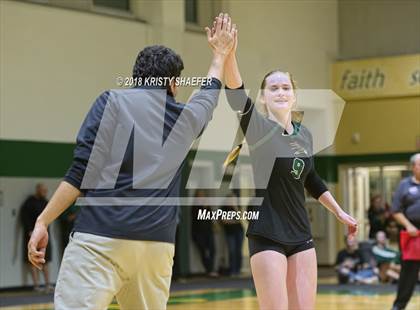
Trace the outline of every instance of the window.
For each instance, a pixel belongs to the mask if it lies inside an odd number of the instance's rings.
[[[27,2],[46,5],[54,6],[64,8],[86,11],[103,14],[109,15],[113,15],[123,17],[132,17],[130,9],[130,0],[21,0]]]
[[[110,8],[125,11],[130,11],[129,0],[93,0],[93,4],[94,6],[98,6]]]
[[[195,24],[198,22],[197,13],[197,0],[185,0],[185,14],[186,22],[189,23]]]
[[[223,11],[223,0],[212,0],[214,1],[206,0],[184,0],[185,8],[185,18],[187,29],[192,30],[198,30],[202,31],[205,26],[211,26],[213,22],[214,17]]]

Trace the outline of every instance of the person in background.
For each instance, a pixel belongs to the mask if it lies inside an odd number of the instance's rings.
[[[213,220],[199,219],[198,217],[200,210],[206,210],[211,213],[211,208],[207,206],[202,207],[202,203],[197,203],[197,206],[192,206],[191,213],[191,227],[192,239],[196,246],[199,252],[202,264],[205,269],[206,274],[211,277],[219,276],[214,270],[215,252],[215,248],[213,226]],[[200,199],[208,196],[205,190],[202,189],[198,189],[195,194],[196,202]]]
[[[61,246],[62,256],[64,253],[64,251],[69,241],[70,233],[72,232],[79,208],[80,207],[74,204],[73,205],[63,212],[63,213],[59,218],[60,227],[61,241]]]
[[[386,224],[385,231],[386,235],[389,240],[392,247],[397,248],[398,248],[399,240],[399,231],[401,226],[398,223],[394,218],[392,214],[388,219]]]
[[[240,218],[241,214],[238,205],[227,205],[222,208],[223,211],[229,212],[233,215],[231,219],[223,219],[221,220],[225,233],[225,237],[227,244],[229,256],[229,275],[233,276],[237,276],[240,274],[242,263],[242,247],[244,236],[244,230],[241,223]],[[227,195],[232,199],[237,199],[237,195],[233,194]]]
[[[351,238],[345,237],[346,248],[342,250],[337,254],[336,263],[336,269],[338,277],[339,284],[355,283],[368,284],[374,283],[378,281],[377,272],[373,268],[370,263],[365,261],[361,252],[358,247],[358,242],[356,238]]]
[[[37,183],[35,190],[35,194],[29,196],[22,205],[20,211],[20,218],[24,231],[23,250],[24,256],[23,256],[25,263],[29,264],[30,269],[35,291],[41,291],[39,283],[39,278],[38,269],[28,261],[27,245],[31,236],[38,216],[42,213],[48,202],[47,197],[48,189],[44,183]],[[46,249],[45,259],[46,263],[42,271],[45,283],[45,290],[49,293],[52,289],[49,280],[49,271],[48,264],[51,260],[51,241]]]
[[[396,221],[403,226],[410,236],[414,237],[418,236],[420,227],[420,153],[416,153],[410,158],[410,162],[413,175],[402,180],[399,185],[393,197],[392,209],[391,210]],[[402,260],[401,267],[400,279],[398,283],[398,289],[396,298],[393,304],[393,310],[397,310],[404,309],[408,303],[413,293],[417,281],[420,268],[420,261],[416,260]]]
[[[401,267],[400,265],[399,252],[392,249],[387,246],[387,240],[385,232],[379,230],[376,234],[376,244],[372,248],[372,252],[374,256],[377,266],[379,269],[379,277],[382,282],[394,281],[398,280]]]
[[[358,243],[356,239],[349,239],[345,237],[346,248],[338,252],[336,260],[336,269],[339,283],[342,284],[353,283],[355,280],[355,276],[359,266],[361,268],[362,261],[362,257],[360,252],[358,249]]]
[[[380,231],[385,231],[387,219],[387,214],[383,200],[380,195],[376,195],[371,198],[371,202],[370,206],[368,210],[368,216],[370,228],[369,233],[369,239],[374,240],[377,232]]]

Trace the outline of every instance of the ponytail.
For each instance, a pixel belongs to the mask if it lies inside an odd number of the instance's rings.
[[[238,157],[241,149],[244,143],[245,144],[246,143],[245,138],[244,138],[240,144],[239,144],[234,148],[233,148],[226,158],[223,164],[224,169],[225,168],[234,162]],[[293,134],[297,134],[297,133],[300,129],[302,120],[303,120],[304,111],[292,111],[292,122],[294,126],[294,130]]]
[[[237,145],[228,155],[223,164],[224,169],[225,168],[236,160],[244,143],[245,143],[245,140],[243,140],[241,144]]]

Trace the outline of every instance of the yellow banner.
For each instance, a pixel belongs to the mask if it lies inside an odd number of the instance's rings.
[[[346,100],[352,100],[373,98],[386,97],[395,97],[420,96],[420,54],[392,57],[337,62],[333,66],[333,90]]]

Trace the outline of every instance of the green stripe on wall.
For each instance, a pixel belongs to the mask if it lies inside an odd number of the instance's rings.
[[[57,143],[28,141],[8,140],[0,140],[0,176],[7,177],[63,177],[72,161],[73,151],[75,144],[71,143]],[[356,155],[320,156],[315,157],[315,162],[316,168],[321,177],[328,182],[337,183],[338,179],[338,168],[339,164],[376,163],[408,162],[412,152],[405,153],[378,154]],[[203,159],[214,160],[222,163],[227,153],[216,151],[209,151],[204,154]],[[187,158],[192,159],[194,156],[191,152]],[[216,169],[220,175],[221,169]]]
[[[0,176],[7,177],[63,177],[72,161],[73,151],[75,144],[69,143],[58,143],[40,142],[26,141],[4,140],[0,140]]]
[[[49,177],[62,178],[72,162],[73,150],[76,144],[68,143],[56,143],[25,141],[0,140],[0,176],[7,177]],[[322,178],[328,182],[337,183],[338,177],[338,166],[341,164],[364,163],[378,163],[407,162],[411,153],[399,153],[397,154],[376,154],[352,156],[320,156],[315,158],[315,164],[318,172]],[[181,222],[178,232],[178,267],[177,265],[179,275],[184,276],[189,274],[189,247],[191,246],[189,242],[190,230],[190,212],[182,212]],[[200,155],[200,159],[212,161],[222,164],[227,154],[223,152],[215,151],[207,151]],[[183,186],[184,190],[182,194],[186,195],[185,187],[191,168],[190,162],[197,156],[196,151],[191,151],[188,155],[188,162],[183,172]],[[215,167],[215,177],[220,177],[222,169]]]

